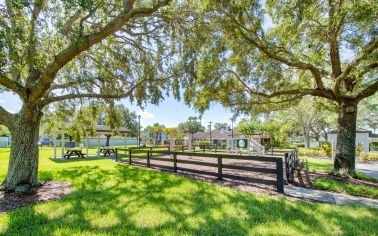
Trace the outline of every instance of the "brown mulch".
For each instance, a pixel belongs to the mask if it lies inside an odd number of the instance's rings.
[[[373,187],[378,188],[378,180],[368,180],[370,181],[352,178],[335,176],[328,173],[323,172],[311,171],[301,165],[295,169],[294,174],[294,178],[292,182],[291,183],[296,186],[308,188],[313,188],[314,186],[315,181],[319,178],[334,180],[338,182],[356,185],[359,185]]]
[[[59,199],[66,195],[71,194],[72,190],[70,183],[66,182],[52,181],[42,181],[40,187],[33,188],[27,193],[8,193],[0,190],[0,213],[7,212],[17,208],[24,207],[36,204],[42,202]]]

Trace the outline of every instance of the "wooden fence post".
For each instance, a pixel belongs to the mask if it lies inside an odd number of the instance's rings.
[[[173,156],[173,160],[175,161],[173,161],[174,165],[174,172],[177,172],[177,152],[174,152]]]
[[[130,149],[129,151],[129,165],[133,164],[132,163],[131,159],[132,155],[132,151]]]
[[[118,160],[118,148],[115,148],[115,159],[117,163]]]
[[[288,181],[290,177],[290,173],[289,160],[289,153],[285,153],[284,155],[285,165],[285,170],[287,179]]]
[[[284,193],[284,188],[283,171],[283,163],[282,159],[280,159],[276,162],[277,178],[277,188],[278,192]]]
[[[218,161],[218,180],[222,180],[222,157],[221,155],[217,157]]]
[[[152,154],[152,152],[148,151],[147,152],[147,167],[150,167],[150,157]]]

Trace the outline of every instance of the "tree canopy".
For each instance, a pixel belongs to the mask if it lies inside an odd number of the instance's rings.
[[[248,1],[242,0],[221,2],[213,0],[202,1],[201,6],[191,15],[196,19],[193,23],[189,22],[181,40],[184,45],[182,52],[187,72],[183,79],[185,86],[185,101],[201,111],[208,109],[212,102],[218,102],[238,113],[257,113],[283,109],[295,105],[305,96],[312,96],[326,99],[334,104],[339,112],[337,149],[334,167],[334,172],[340,174],[353,174],[355,166],[355,137],[358,103],[377,92],[378,88],[377,70],[378,66],[378,42],[377,31],[378,5],[371,1],[272,1]]]
[[[181,132],[186,133],[195,133],[201,131],[205,131],[205,126],[204,128],[201,124],[201,122],[199,122],[197,117],[195,117],[191,116],[191,118],[190,116],[186,122],[179,123],[178,128]]]

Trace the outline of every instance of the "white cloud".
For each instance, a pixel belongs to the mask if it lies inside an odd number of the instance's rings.
[[[142,117],[140,118],[147,119],[151,119],[155,118],[155,115],[151,113],[146,110],[144,111],[140,110],[136,112],[138,116],[139,115]]]

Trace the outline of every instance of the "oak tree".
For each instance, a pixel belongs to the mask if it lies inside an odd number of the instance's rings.
[[[12,191],[21,185],[28,187],[38,185],[38,138],[40,123],[43,113],[43,109],[53,103],[70,99],[112,99],[129,98],[139,105],[146,101],[157,103],[162,97],[161,88],[165,90],[165,83],[171,75],[167,65],[163,66],[169,58],[163,33],[167,28],[163,26],[167,18],[166,10],[171,0],[77,0],[73,1],[61,0],[52,1],[44,0],[25,1],[21,0],[6,0],[0,2],[0,92],[8,91],[17,94],[22,102],[22,109],[14,115],[0,106],[0,123],[9,128],[13,139],[7,175],[3,183],[7,190]]]
[[[214,100],[236,112],[255,113],[283,109],[296,104],[305,96],[313,96],[327,99],[338,106],[338,128],[337,151],[333,169],[337,174],[352,174],[355,170],[355,147],[357,106],[364,99],[375,94],[378,89],[378,78],[377,74],[378,62],[378,5],[375,0],[361,1],[338,0],[302,1],[248,1],[244,0],[224,1],[207,0],[201,2],[201,6],[192,11],[192,17],[195,21],[186,25],[182,34],[181,43],[186,45],[181,52],[187,72],[183,79],[185,87],[185,99],[188,104],[193,104],[200,110],[206,110]]]

